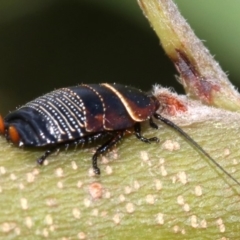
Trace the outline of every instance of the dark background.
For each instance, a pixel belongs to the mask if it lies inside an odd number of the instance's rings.
[[[82,83],[116,82],[138,87],[144,90],[150,90],[152,85],[156,83],[166,86],[172,86],[179,92],[183,92],[182,87],[174,80],[176,72],[172,64],[161,48],[157,37],[135,1],[89,0],[59,0],[9,1],[5,0],[0,2],[0,111],[3,115],[30,100],[56,88],[74,85]],[[236,86],[240,73],[237,60],[240,54],[239,46],[240,34],[238,25],[240,14],[235,14],[238,19],[232,17],[238,8],[231,3],[226,3],[221,0],[213,0],[207,5],[202,2],[176,0],[183,14],[201,39],[207,39],[207,45],[225,70],[230,71],[230,78]],[[228,16],[226,10],[231,11]],[[228,19],[229,25],[225,25]],[[185,1],[188,5],[183,5]]]

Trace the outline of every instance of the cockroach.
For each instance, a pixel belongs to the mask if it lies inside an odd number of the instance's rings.
[[[132,128],[136,137],[145,143],[158,142],[158,137],[146,138],[141,134],[141,122],[149,121],[150,126],[158,130],[158,126],[154,123],[153,118],[161,121],[178,132],[210,160],[229,177],[236,183],[240,185],[238,181],[220,165],[196,142],[185,132],[179,127],[171,121],[157,113],[161,103],[151,94],[147,94],[138,89],[120,84],[112,84],[104,83],[102,84],[84,84],[77,86],[58,89],[29,102],[18,109],[8,114],[4,119],[0,115],[0,133],[5,135],[7,140],[21,147],[46,147],[49,149],[36,161],[40,164],[43,164],[44,160],[52,153],[61,146],[68,146],[72,144],[86,144],[103,138],[107,138],[106,142],[98,148],[92,157],[92,166],[95,174],[101,174],[97,162],[99,155],[103,154],[119,142],[123,137],[125,132]]]

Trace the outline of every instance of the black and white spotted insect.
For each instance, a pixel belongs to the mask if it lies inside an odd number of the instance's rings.
[[[161,103],[152,95],[147,94],[138,89],[131,87],[118,84],[83,84],[78,86],[59,89],[42,96],[26,104],[15,111],[8,114],[4,119],[0,115],[0,133],[5,135],[6,139],[20,147],[24,146],[31,147],[45,147],[50,148],[36,161],[40,164],[43,164],[44,160],[53,152],[61,146],[67,146],[71,144],[85,144],[98,140],[102,138],[107,139],[105,143],[97,149],[92,158],[92,164],[95,174],[101,174],[97,164],[97,158],[120,141],[123,137],[125,132],[132,128],[137,138],[146,143],[157,142],[160,140],[156,137],[146,138],[141,134],[141,122],[148,121],[152,128],[158,129],[158,126],[154,123],[153,118],[163,122],[177,131],[196,147],[199,151],[207,157],[219,168],[234,181],[240,186],[240,183],[230,174],[224,169],[186,133],[180,128],[172,122],[157,113]]]

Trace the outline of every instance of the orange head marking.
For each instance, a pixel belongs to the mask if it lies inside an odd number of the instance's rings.
[[[15,144],[19,144],[20,138],[19,134],[17,130],[14,126],[9,126],[8,131],[8,136],[9,140]]]
[[[5,126],[3,117],[0,115],[0,134],[4,134],[5,132]]]

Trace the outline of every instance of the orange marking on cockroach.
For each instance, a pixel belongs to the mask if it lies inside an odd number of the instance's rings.
[[[4,134],[5,130],[5,126],[3,117],[0,115],[0,134]]]
[[[15,144],[19,144],[20,140],[20,138],[19,134],[17,130],[14,126],[11,126],[8,128],[9,140]]]

